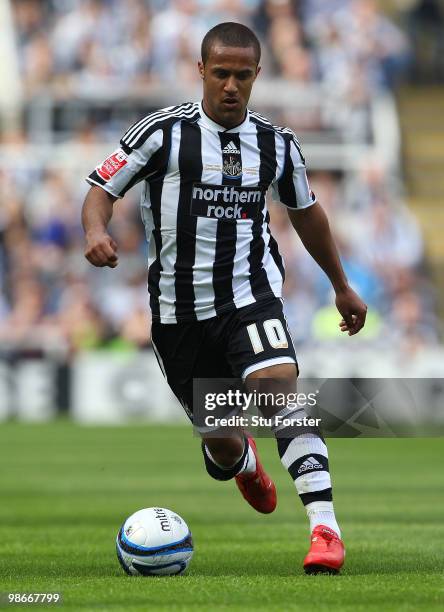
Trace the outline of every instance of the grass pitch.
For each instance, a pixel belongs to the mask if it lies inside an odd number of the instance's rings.
[[[259,451],[278,488],[278,509],[270,516],[259,515],[243,501],[233,482],[219,483],[206,476],[197,439],[193,437],[190,428],[164,426],[113,428],[83,428],[62,421],[46,425],[5,424],[0,427],[0,592],[62,592],[62,608],[73,610],[232,610],[279,611],[439,610],[443,605],[444,530],[442,509],[444,505],[442,440],[434,439],[329,440],[336,506],[347,548],[347,564],[341,576],[304,576],[301,564],[308,547],[308,530],[304,513],[289,476],[281,466],[273,440],[259,440]],[[127,577],[118,565],[114,548],[115,534],[125,518],[139,508],[156,505],[172,508],[184,517],[193,532],[196,553],[186,576],[157,578]]]

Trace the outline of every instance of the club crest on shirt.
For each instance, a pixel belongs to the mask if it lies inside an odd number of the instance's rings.
[[[241,151],[232,140],[222,148],[223,163],[222,172],[225,177],[230,178],[239,178],[242,174],[242,166]]]
[[[228,177],[232,178],[234,177],[238,177],[242,175],[242,166],[240,161],[236,161],[231,155],[228,160],[224,160],[223,169],[223,174]]]

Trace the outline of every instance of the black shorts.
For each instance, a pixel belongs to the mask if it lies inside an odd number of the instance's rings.
[[[287,363],[297,363],[295,351],[284,314],[281,299],[275,298],[271,300],[257,302],[229,313],[201,321],[193,321],[174,324],[163,324],[157,321],[152,322],[152,344],[162,371],[174,393],[181,403],[191,420],[193,411],[193,379],[200,378],[205,379],[239,378],[244,379],[253,371],[276,364]]]

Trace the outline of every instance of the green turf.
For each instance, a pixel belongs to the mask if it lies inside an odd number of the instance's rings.
[[[443,473],[444,463],[441,439],[331,440],[329,444],[337,508],[347,546],[347,564],[341,576],[305,576],[300,567],[309,542],[306,520],[290,479],[281,466],[272,440],[259,440],[259,450],[278,486],[278,508],[272,516],[257,515],[242,499],[232,483],[217,483],[206,476],[197,440],[186,427],[84,428],[63,422],[29,427],[12,423],[0,427],[0,592],[62,592],[64,609],[79,610],[265,610],[269,611],[310,610],[437,610],[443,607]],[[169,507],[182,514],[192,529],[196,553],[186,576],[167,578],[134,578],[124,575],[115,558],[114,545],[115,533],[126,516],[139,508],[153,505]]]

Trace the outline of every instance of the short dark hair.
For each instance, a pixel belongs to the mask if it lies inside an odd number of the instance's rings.
[[[257,63],[259,63],[261,55],[261,47],[258,39],[252,30],[246,26],[235,22],[226,22],[217,25],[207,32],[202,42],[201,49],[201,55],[204,65],[209,56],[211,48],[217,41],[224,46],[231,47],[240,47],[242,48],[253,47],[255,51]]]

